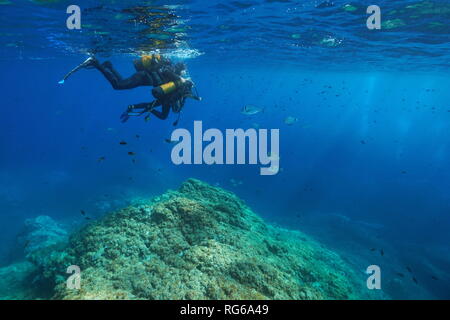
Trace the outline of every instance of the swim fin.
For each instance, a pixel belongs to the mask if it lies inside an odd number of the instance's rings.
[[[130,116],[126,110],[121,116],[120,118],[122,123],[123,123],[127,122]]]
[[[57,83],[62,84],[64,84],[65,80],[66,80],[74,73],[80,70],[81,69],[86,68],[93,67],[97,61],[95,57],[90,57],[87,59],[82,63],[73,69],[68,73],[64,76],[62,80]]]

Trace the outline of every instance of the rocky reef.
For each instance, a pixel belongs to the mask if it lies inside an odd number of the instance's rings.
[[[49,216],[39,216],[33,219],[27,219],[24,224],[24,227],[19,237],[19,242],[23,247],[25,256],[30,260],[37,258],[41,258],[45,256],[41,251],[46,251],[50,253],[59,247],[64,247],[65,243],[67,242],[68,234],[66,230]],[[38,260],[36,264],[41,264]]]
[[[33,219],[26,219],[23,229],[18,236],[16,245],[13,250],[22,258],[20,261],[0,269],[0,299],[41,299],[50,298],[53,294],[53,288],[52,281],[48,281],[54,273],[48,274],[49,266],[55,262],[54,257],[63,253],[67,245],[68,238],[68,234],[65,228],[48,216],[39,216]]]
[[[0,286],[0,300],[24,300],[40,298],[39,293],[35,291],[35,286],[34,277],[39,273],[36,267],[33,263],[26,261],[23,262],[15,263],[0,269],[0,277],[1,281]]]
[[[136,206],[132,206],[105,216],[72,233],[66,246],[60,249],[54,248],[53,253],[32,260],[42,276],[52,288],[52,298],[57,299],[350,299],[365,298],[362,287],[365,283],[364,275],[357,274],[334,253],[300,232],[287,230],[267,224],[233,194],[195,179],[189,179],[176,191],[169,191],[162,196]],[[80,290],[67,288],[66,281],[69,275],[65,273],[69,265],[78,265],[81,269],[81,286]]]

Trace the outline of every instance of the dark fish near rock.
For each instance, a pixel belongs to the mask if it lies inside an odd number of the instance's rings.
[[[84,210],[80,210],[81,215],[87,220],[91,220],[91,218],[87,216]]]

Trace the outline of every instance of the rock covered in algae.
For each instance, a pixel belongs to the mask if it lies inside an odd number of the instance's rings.
[[[38,270],[34,264],[27,261],[25,261],[0,268],[0,277],[1,281],[0,286],[0,300],[23,300],[36,298],[38,293],[34,289],[33,283]]]
[[[39,216],[32,219],[28,219],[25,221],[23,229],[18,240],[19,244],[23,246],[25,256],[31,261],[39,265],[45,262],[43,261],[36,261],[34,260],[46,259],[46,255],[55,251],[59,248],[64,247],[68,239],[68,233],[64,228],[49,216]]]
[[[44,266],[56,280],[54,299],[338,299],[361,298],[359,285],[361,281],[337,255],[301,233],[287,230],[268,225],[233,194],[194,179],[189,179],[176,191],[170,191],[160,197],[140,206],[132,206],[104,217],[72,235],[62,259],[55,259]],[[81,290],[66,289],[66,267],[73,264],[81,267]]]

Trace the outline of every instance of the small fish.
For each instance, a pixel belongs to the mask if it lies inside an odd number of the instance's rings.
[[[406,266],[407,271],[410,273],[412,273],[412,269],[410,267]]]
[[[80,212],[84,217],[86,214],[84,210],[80,210]]]
[[[380,252],[381,256],[384,256],[384,250],[382,249],[380,249]]]
[[[133,156],[135,156],[137,154],[133,152],[128,152],[128,155]]]
[[[416,278],[414,277],[412,279],[417,285],[418,283],[418,282]]]
[[[405,275],[403,273],[397,272],[396,275],[400,277],[404,278]]]
[[[101,157],[96,161],[101,162],[105,160],[105,157],[103,156]]]
[[[436,281],[439,280],[436,276],[431,276],[431,279],[436,280]]]
[[[139,139],[140,137],[140,135],[136,134],[135,137]]]
[[[166,143],[173,144],[177,143],[177,141],[173,141],[170,139],[167,138],[164,140]]]
[[[365,140],[361,140],[360,143],[362,144],[366,144]]]
[[[134,159],[131,160],[133,161],[131,162],[136,163],[136,160]]]
[[[259,113],[264,111],[264,109],[253,105],[245,105],[241,110],[241,114],[249,116],[258,114]]]
[[[373,252],[377,250],[376,248],[371,248],[370,251]]]
[[[87,220],[91,220],[91,218],[86,216],[85,219]]]
[[[123,145],[127,145],[127,142],[123,141],[122,141],[118,144]]]
[[[298,122],[299,120],[298,118],[290,116],[289,116],[284,119],[284,123],[287,125],[292,125]]]

